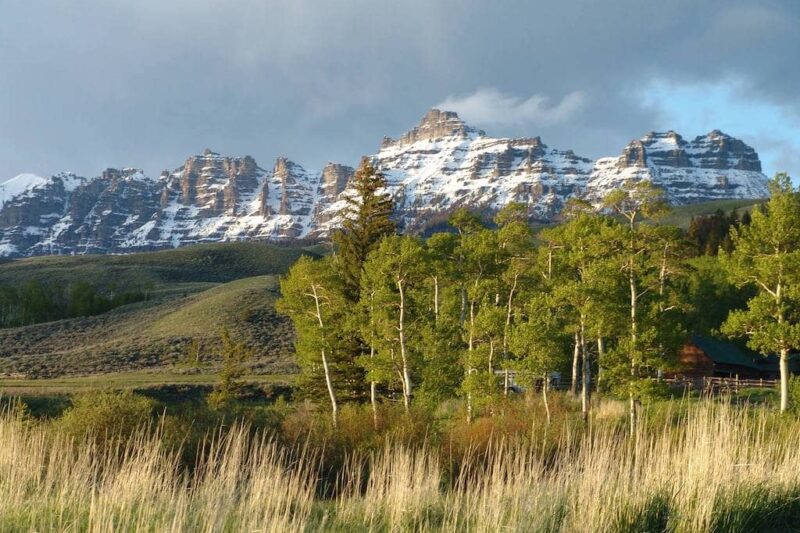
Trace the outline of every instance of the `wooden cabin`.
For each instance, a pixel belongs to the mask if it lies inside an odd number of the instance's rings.
[[[724,377],[748,379],[756,379],[764,377],[762,368],[758,363],[757,354],[741,348],[734,343],[709,337],[695,336],[683,347],[679,355],[680,369],[673,373],[676,376],[695,378],[704,377]]]

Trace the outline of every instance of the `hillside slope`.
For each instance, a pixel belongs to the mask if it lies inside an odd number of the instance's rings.
[[[229,329],[234,339],[245,342],[255,353],[255,358],[248,363],[252,373],[285,373],[293,370],[292,353],[293,330],[288,320],[274,312],[274,302],[278,295],[278,282],[276,276],[257,276],[214,286],[200,283],[178,284],[172,292],[150,301],[124,306],[99,316],[70,319],[18,328],[0,330],[0,375],[38,377],[115,372],[149,367],[182,368],[194,372],[187,358],[192,341],[199,342],[201,366],[214,365],[219,358],[218,339],[223,326]]]
[[[98,316],[84,317],[0,330],[0,374],[38,377],[95,373],[157,367],[182,366],[193,340],[200,342],[201,355],[211,366],[218,359],[217,342],[221,328],[227,327],[235,339],[245,341],[257,354],[251,365],[253,372],[285,372],[294,369],[291,361],[292,329],[286,319],[277,315],[273,305],[278,295],[277,275],[285,273],[301,254],[317,255],[311,249],[256,243],[226,243],[191,246],[173,250],[125,255],[51,256],[20,259],[0,263],[0,285],[21,285],[33,279],[46,284],[67,286],[74,283],[88,283],[102,290],[146,290],[147,300],[118,308]]]

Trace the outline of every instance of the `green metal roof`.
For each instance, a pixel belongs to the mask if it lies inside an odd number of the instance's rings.
[[[758,370],[760,367],[755,362],[752,356],[733,343],[709,337],[697,336],[692,338],[692,343],[702,350],[710,359],[716,363],[745,367]]]

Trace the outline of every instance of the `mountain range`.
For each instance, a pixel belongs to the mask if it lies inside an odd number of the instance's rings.
[[[314,172],[282,156],[267,170],[250,157],[227,157],[207,149],[201,154],[188,157],[182,166],[153,178],[134,168],[108,169],[91,179],[64,172],[45,178],[25,173],[0,184],[0,255],[10,257],[51,254],[120,253],[175,247],[192,243],[246,240],[284,241],[325,238],[338,223],[355,169],[333,162]],[[610,191],[630,180],[647,179],[664,188],[672,204],[679,205],[722,199],[765,198],[769,193],[757,151],[740,140],[716,130],[688,141],[675,132],[651,133],[629,143],[619,156],[594,160],[545,145],[540,138],[495,138],[464,123],[454,112],[431,109],[417,126],[398,138],[384,138],[377,153],[367,157],[388,180],[388,190],[395,200],[397,220],[406,232],[419,232],[443,222],[454,210],[463,207],[483,211],[493,211],[512,201],[527,204],[531,220],[552,221],[570,197],[582,197],[596,204]]]

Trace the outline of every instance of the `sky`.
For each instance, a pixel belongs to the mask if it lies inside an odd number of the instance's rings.
[[[276,156],[285,156],[313,169],[332,161],[355,164],[361,155],[377,152],[382,136],[400,136],[432,106],[456,111],[468,122],[494,136],[541,136],[546,144],[591,158],[618,154],[629,141],[651,131],[676,130],[688,139],[719,128],[757,148],[767,174],[783,171],[800,178],[800,3],[796,0],[607,0],[515,1],[423,0],[0,0],[0,181],[24,172],[47,175],[66,170],[93,177],[106,167],[139,167],[151,175],[180,166],[185,158],[208,147],[227,155],[251,155],[268,169]]]

